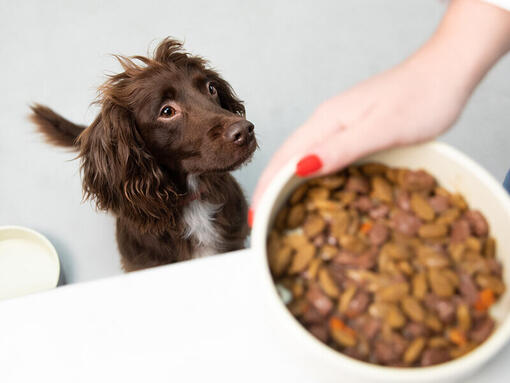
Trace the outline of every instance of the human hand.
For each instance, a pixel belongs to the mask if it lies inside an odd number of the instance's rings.
[[[298,160],[296,174],[302,176],[327,174],[337,170],[362,157],[379,150],[421,142],[434,138],[445,131],[455,122],[471,93],[483,76],[498,58],[510,48],[509,40],[510,20],[507,12],[475,0],[454,0],[436,34],[415,54],[394,68],[371,78],[336,96],[319,106],[309,119],[291,135],[274,155],[261,177],[255,191],[248,219],[250,224],[264,191],[271,180],[280,169],[291,160]]]

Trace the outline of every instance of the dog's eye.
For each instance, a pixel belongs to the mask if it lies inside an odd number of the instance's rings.
[[[172,117],[176,114],[176,110],[170,106],[166,106],[164,107],[163,107],[160,113],[160,116],[165,117]]]
[[[208,84],[208,90],[211,95],[215,96],[217,93],[217,91],[214,85],[210,82]]]

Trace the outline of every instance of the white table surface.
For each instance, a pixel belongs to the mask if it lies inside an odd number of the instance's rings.
[[[0,382],[215,382],[315,382],[314,373],[303,360],[297,360],[283,351],[272,330],[271,317],[266,311],[260,288],[259,277],[255,271],[255,255],[251,250],[237,252],[95,281],[62,287],[51,291],[0,302]],[[467,382],[506,382],[510,373],[510,346],[508,346]],[[338,381],[349,382],[343,375]]]

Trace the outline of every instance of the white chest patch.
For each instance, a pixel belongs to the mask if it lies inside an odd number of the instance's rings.
[[[222,205],[215,204],[197,199],[185,206],[183,217],[185,225],[184,238],[194,238],[197,247],[194,250],[193,258],[197,258],[214,254],[221,251],[221,238],[214,225],[214,216],[220,209]],[[189,175],[187,180],[189,189],[191,193],[195,193],[199,191],[199,179],[195,176]]]

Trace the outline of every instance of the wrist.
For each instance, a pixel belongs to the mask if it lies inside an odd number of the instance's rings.
[[[475,88],[498,59],[510,50],[510,12],[501,9],[478,0],[452,0],[450,5],[440,25],[432,37],[416,54],[407,61],[418,70],[432,74],[435,80],[444,84],[444,88],[454,93],[464,103]]]

